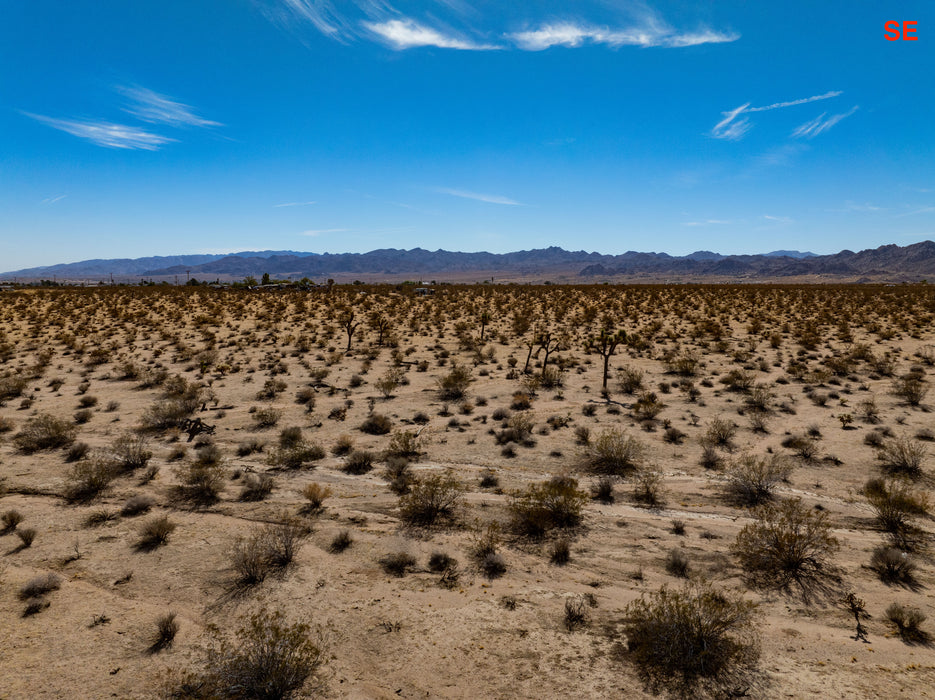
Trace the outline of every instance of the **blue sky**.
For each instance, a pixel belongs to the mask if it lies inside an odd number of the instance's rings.
[[[92,258],[271,249],[356,253],[382,247],[506,251],[556,245],[575,250],[763,252],[783,248],[829,252],[935,239],[935,6],[932,2],[751,2],[747,0],[630,2],[599,0],[523,2],[448,0],[0,0],[0,267],[4,270]],[[886,20],[918,21],[918,41],[885,41],[883,27]]]

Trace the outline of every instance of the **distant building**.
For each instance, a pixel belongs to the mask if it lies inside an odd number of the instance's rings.
[[[429,296],[435,294],[435,290],[430,288],[424,287],[419,287],[414,290],[414,294],[421,296]]]

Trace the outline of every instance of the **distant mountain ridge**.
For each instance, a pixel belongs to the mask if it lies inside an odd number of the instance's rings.
[[[103,279],[111,275],[123,277],[168,277],[185,274],[202,279],[258,277],[265,273],[281,278],[320,278],[340,274],[374,277],[394,275],[435,275],[493,272],[524,276],[559,274],[575,277],[584,282],[635,275],[768,278],[818,275],[845,278],[884,278],[903,279],[935,277],[935,242],[926,241],[902,247],[893,244],[856,252],[846,250],[830,255],[784,250],[754,255],[724,255],[708,251],[698,251],[681,257],[662,253],[629,251],[618,256],[552,247],[507,253],[434,251],[422,249],[380,249],[364,253],[315,253],[291,251],[246,251],[226,255],[214,254],[151,257],[134,259],[95,260],[20,270],[1,274],[1,278]]]

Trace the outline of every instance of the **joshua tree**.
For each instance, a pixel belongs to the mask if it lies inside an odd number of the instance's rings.
[[[615,354],[615,350],[620,343],[626,342],[626,333],[622,330],[613,331],[607,328],[603,328],[598,335],[592,337],[586,342],[586,350],[596,350],[603,358],[603,367],[602,390],[606,395],[607,389],[607,383],[610,357]]]
[[[372,312],[368,320],[368,324],[370,328],[378,333],[378,338],[377,342],[378,346],[383,346],[385,336],[392,327],[392,322],[388,317],[379,312]]]
[[[491,320],[491,315],[488,311],[481,312],[480,319],[479,319],[481,324],[480,341],[483,342],[484,338],[485,329]]]
[[[351,349],[353,334],[356,329],[359,325],[359,321],[355,322],[356,315],[353,309],[348,309],[340,316],[340,323],[346,332],[348,340],[347,343],[347,351],[348,353]]]

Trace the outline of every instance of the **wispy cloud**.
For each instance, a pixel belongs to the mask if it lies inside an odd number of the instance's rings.
[[[306,206],[316,204],[316,201],[309,201],[305,202],[294,202],[284,203],[273,205],[273,208],[294,207],[302,206]]]
[[[441,188],[436,188],[436,192],[452,196],[494,204],[518,206],[524,206],[519,202],[503,196],[479,193],[459,189]]]
[[[343,228],[334,228],[330,229],[316,229],[303,231],[300,235],[312,237],[318,236],[323,234],[345,232],[351,231],[351,229]]]
[[[683,225],[693,227],[715,225],[728,225],[733,222],[726,220],[721,220],[709,219],[702,221],[694,221],[684,222]]]
[[[206,119],[197,115],[190,106],[173,100],[168,97],[145,88],[120,86],[115,89],[119,92],[130,99],[130,104],[122,110],[133,115],[145,122],[166,124],[175,127],[183,127],[192,126],[199,127],[222,126],[219,122]]]
[[[783,224],[787,224],[794,223],[794,221],[791,217],[783,216],[763,215],[762,218],[775,223]]]
[[[397,50],[430,46],[458,50],[485,50],[501,48],[516,48],[529,51],[541,51],[554,46],[577,47],[588,44],[616,47],[626,46],[680,48],[704,44],[736,41],[741,36],[735,32],[718,31],[704,27],[689,32],[672,28],[656,13],[641,3],[629,8],[617,8],[616,14],[629,20],[614,26],[599,26],[580,19],[545,21],[532,17],[519,32],[512,27],[496,27],[493,13],[485,12],[475,4],[458,0],[437,0],[431,10],[417,17],[397,9],[390,0],[254,0],[266,16],[281,26],[295,30],[309,25],[325,36],[344,43],[361,39],[377,40]],[[588,3],[576,3],[576,12],[586,12]],[[592,2],[595,11],[601,11],[602,2]],[[490,36],[502,37],[499,41],[491,43]]]
[[[543,25],[536,29],[508,34],[520,49],[531,51],[545,50],[553,46],[578,47],[587,44],[602,44],[614,47],[626,46],[678,48],[710,43],[733,42],[740,38],[739,34],[718,32],[710,30],[686,33],[680,33],[656,22],[630,28],[620,29],[603,28],[569,22]]]
[[[380,23],[364,22],[363,26],[384,40],[394,49],[401,50],[418,47],[432,46],[442,48],[465,50],[489,50],[499,48],[493,45],[476,43],[470,40],[458,37],[418,23],[410,19],[400,20],[396,19]]]
[[[846,112],[827,117],[827,112],[823,113],[814,119],[804,123],[795,129],[791,135],[797,138],[813,138],[829,130],[844,119],[852,115],[858,110],[858,106],[855,106]]]
[[[715,138],[727,140],[740,140],[753,126],[748,117],[741,116],[746,114],[762,112],[791,107],[836,97],[842,94],[842,91],[830,91],[822,94],[795,100],[775,103],[765,106],[751,107],[750,103],[746,103],[732,110],[722,113],[723,119],[712,128],[710,135]]]
[[[64,194],[53,197],[46,198],[40,201],[43,204],[53,204],[58,202],[62,200],[68,196],[67,194]]]
[[[136,127],[103,121],[83,121],[59,119],[26,112],[21,112],[26,116],[53,128],[87,140],[102,147],[133,150],[141,150],[156,151],[164,144],[175,142],[174,139]]]

